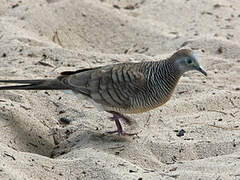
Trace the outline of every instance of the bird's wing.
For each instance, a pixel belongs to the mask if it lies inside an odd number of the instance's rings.
[[[113,65],[107,66],[91,69],[79,71],[71,74],[67,73],[65,75],[58,77],[65,85],[69,87],[76,92],[81,93],[93,99],[97,103],[106,106],[122,108],[127,108],[130,104],[130,99],[137,95],[139,92],[144,91],[144,87],[146,86],[146,79],[143,73],[138,70],[140,68],[135,68],[134,64],[121,64],[117,65]]]

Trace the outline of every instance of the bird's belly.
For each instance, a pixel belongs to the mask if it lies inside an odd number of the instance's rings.
[[[152,102],[148,104],[146,104],[146,103],[139,106],[140,105],[136,105],[134,106],[133,104],[132,108],[127,109],[125,113],[130,114],[141,113],[149,111],[159,107],[160,106],[164,105],[171,97],[171,96],[173,92],[172,90],[169,94],[169,96],[159,98],[159,101],[157,102]],[[122,113],[124,113],[123,111]]]
[[[127,108],[119,108],[115,107],[103,106],[103,109],[106,111],[114,111],[124,114],[136,114],[146,112],[154,109],[160,106],[161,106],[166,103],[169,99],[167,99],[162,102],[157,103],[152,105],[146,106],[134,106],[134,105]]]
[[[156,104],[152,106],[147,106],[137,107],[129,109],[126,109],[125,112],[120,112],[123,113],[130,114],[134,114],[146,112],[154,109],[160,106],[161,106],[167,102],[163,102],[163,103]]]
[[[122,107],[115,107],[103,105],[96,102],[92,99],[87,96],[84,95],[80,93],[77,93],[71,90],[64,90],[65,93],[69,94],[73,94],[77,96],[80,100],[86,100],[92,103],[97,110],[102,111],[113,111],[125,114],[134,114],[146,112],[154,109],[164,104],[170,99],[171,95],[163,99],[162,97],[160,102],[153,103],[150,105],[142,104],[144,105],[137,105],[136,103],[132,103],[128,106],[124,108]],[[169,93],[172,94],[172,93],[173,92]]]

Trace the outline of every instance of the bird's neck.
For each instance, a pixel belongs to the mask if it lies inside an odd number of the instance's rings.
[[[164,60],[163,61],[155,62],[149,70],[149,74],[151,74],[151,76],[149,76],[149,85],[152,87],[156,94],[156,96],[162,97],[164,99],[169,99],[176,86],[178,81],[182,74],[174,65],[174,64],[170,62],[172,61]]]
[[[162,61],[154,62],[157,64],[153,64],[152,69],[154,82],[158,82],[162,83],[162,81],[165,81],[172,84],[177,83],[177,82],[182,75],[183,74],[176,65],[167,59]]]

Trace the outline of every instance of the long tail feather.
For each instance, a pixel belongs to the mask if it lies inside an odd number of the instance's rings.
[[[5,83],[20,84],[24,84],[26,85],[22,85],[4,86],[0,86],[0,90],[63,90],[70,89],[62,83],[61,82],[60,80],[56,79],[43,79],[41,80],[0,80],[0,82]]]

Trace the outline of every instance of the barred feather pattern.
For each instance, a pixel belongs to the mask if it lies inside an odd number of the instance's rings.
[[[121,113],[141,113],[155,108],[167,102],[170,98],[181,74],[175,62],[170,59],[165,59],[167,60],[135,63],[126,63],[79,70],[74,72],[63,72],[57,79],[35,80],[0,80],[0,82],[7,83],[15,83],[23,85],[5,86],[1,86],[0,90],[9,90],[13,89],[24,90],[70,90],[76,95],[81,98],[83,97],[91,101],[99,110],[114,111]]]
[[[133,93],[135,91],[127,90],[130,91],[127,95],[120,91],[119,96],[122,97],[126,96],[130,97],[130,101],[127,106],[123,107],[117,107],[105,106],[104,110],[111,110],[123,113],[128,113],[128,114],[145,112],[155,108],[162,105],[168,101],[172,95],[173,92],[181,75],[181,74],[171,61],[167,60],[163,60],[161,61],[153,62],[149,62],[139,63],[137,68],[141,73],[143,73],[146,80],[146,85],[141,88],[137,93]]]

